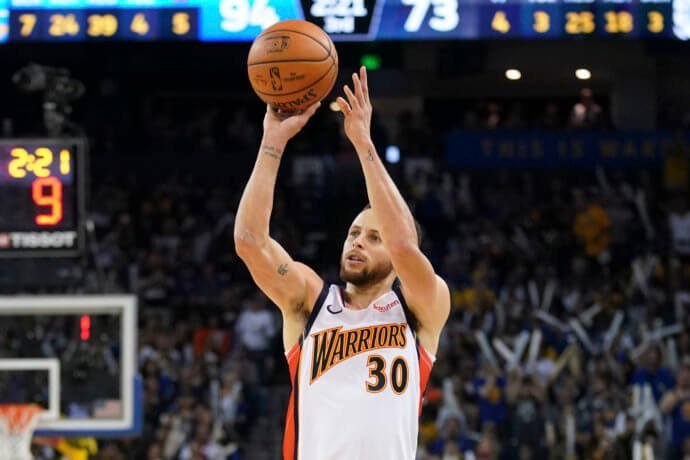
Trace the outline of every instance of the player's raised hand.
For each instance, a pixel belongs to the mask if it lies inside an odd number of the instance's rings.
[[[369,99],[366,68],[363,65],[360,69],[359,74],[353,72],[353,84],[354,92],[345,84],[344,89],[347,100],[342,97],[338,97],[336,101],[340,109],[344,115],[344,127],[346,135],[355,147],[370,142],[370,130],[372,111],[372,107]]]
[[[267,110],[263,121],[264,137],[269,137],[273,140],[284,144],[297,134],[306,124],[320,106],[319,101],[300,113],[289,116],[278,112],[269,105],[267,105]]]

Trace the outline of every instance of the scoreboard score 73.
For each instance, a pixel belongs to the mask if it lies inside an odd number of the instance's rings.
[[[77,256],[81,250],[84,242],[83,228],[84,208],[84,161],[86,150],[86,142],[79,139],[0,139],[0,257],[24,257]]]

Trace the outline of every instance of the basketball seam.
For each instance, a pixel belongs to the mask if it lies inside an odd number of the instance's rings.
[[[250,67],[258,65],[261,65],[277,63],[298,62],[321,62],[325,61],[331,57],[329,54],[326,58],[315,60],[317,59],[291,59],[279,60],[265,61],[249,64],[246,66]]]
[[[274,94],[274,93],[265,92],[255,89],[256,92],[267,96],[287,96],[293,94],[298,93],[316,84],[322,80],[326,77],[333,67],[335,67],[335,63],[332,63],[331,65],[323,75],[316,80],[312,82],[308,85],[297,90],[293,91],[289,93]]]
[[[310,35],[306,33],[290,29],[275,29],[265,33],[267,36],[273,33],[278,32],[289,32],[297,34],[303,35],[311,39],[328,52],[330,57],[330,42],[329,44],[329,48],[327,48],[318,40]],[[261,34],[257,39],[262,37],[265,34]],[[329,42],[331,41],[330,37],[326,36],[329,38]]]

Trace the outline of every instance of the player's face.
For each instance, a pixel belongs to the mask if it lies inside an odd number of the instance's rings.
[[[349,229],[343,248],[340,267],[340,279],[358,286],[374,283],[385,279],[393,270],[391,260],[381,238],[379,227],[372,210],[368,209],[361,212],[355,219]]]

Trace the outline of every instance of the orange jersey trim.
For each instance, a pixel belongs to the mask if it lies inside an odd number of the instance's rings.
[[[417,348],[419,356],[420,387],[419,417],[422,412],[423,399],[426,387],[433,367],[433,363],[429,355],[424,348],[424,347],[417,343]]]
[[[301,353],[301,340],[293,345],[286,357],[288,364],[292,383],[292,387],[287,410],[285,431],[283,443],[283,456],[284,460],[297,460],[297,441],[298,431],[297,408],[298,401],[297,401],[299,361]]]

